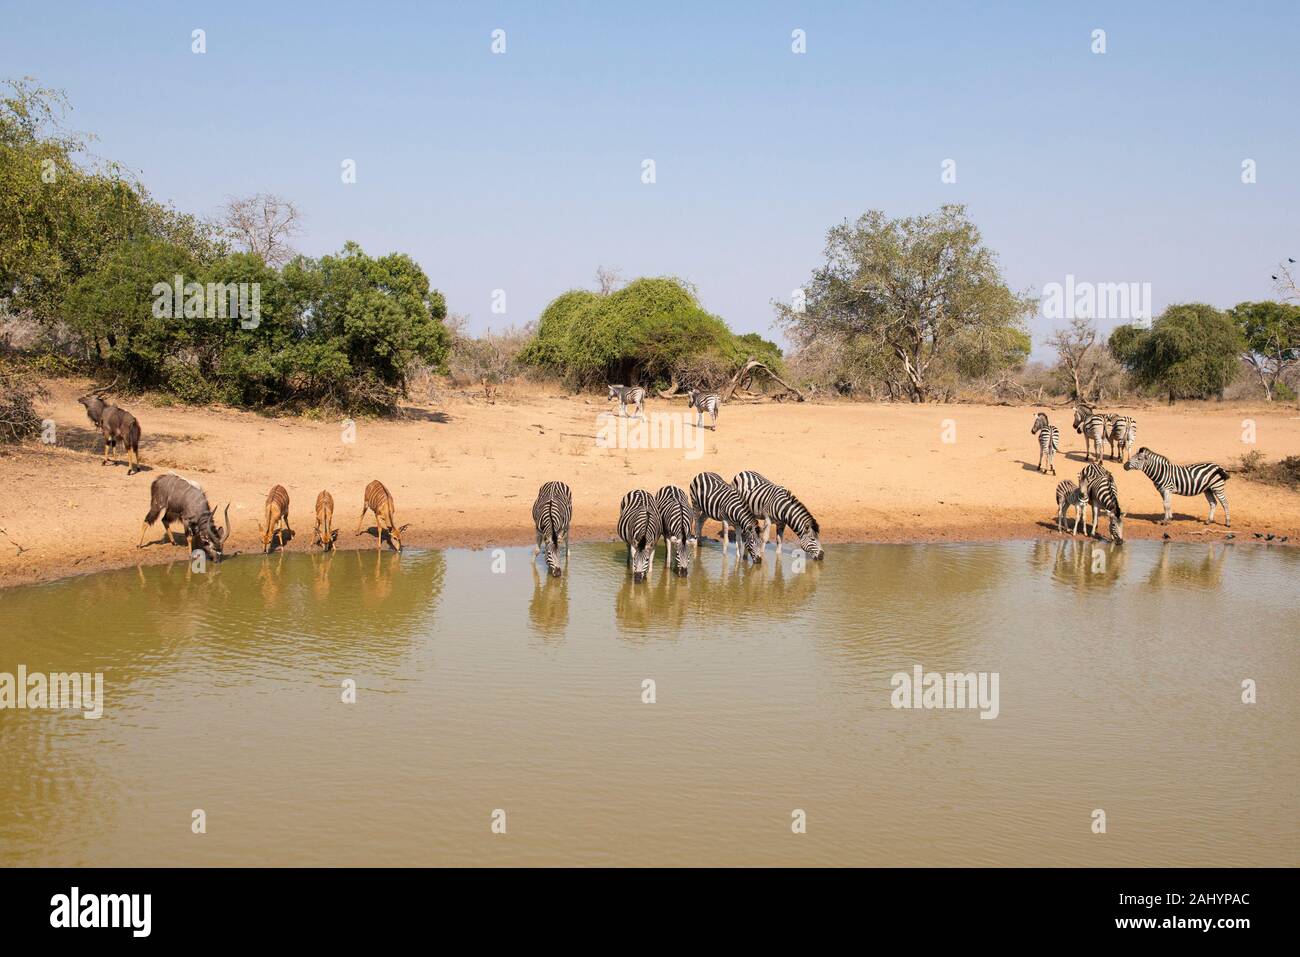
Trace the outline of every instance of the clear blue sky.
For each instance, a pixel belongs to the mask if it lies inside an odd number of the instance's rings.
[[[368,252],[408,251],[475,329],[529,321],[556,293],[591,283],[597,264],[621,268],[625,276],[675,273],[695,283],[705,304],[740,330],[773,334],[771,299],[786,299],[818,263],[827,227],[874,207],[893,215],[921,214],[947,202],[965,202],[1014,287],[1039,289],[1070,274],[1091,282],[1149,281],[1156,311],[1172,301],[1204,300],[1222,306],[1271,295],[1270,274],[1282,256],[1300,257],[1300,3],[1281,3],[455,3],[4,3],[0,3],[0,76],[32,75],[67,92],[75,109],[69,125],[99,135],[98,153],[135,167],[156,195],[188,210],[211,215],[228,195],[270,191],[296,200],[307,216],[298,248],[319,255],[356,239]],[[507,290],[507,315],[490,313],[492,290]],[[357,184],[340,183],[340,162],[357,160]],[[641,161],[655,159],[658,183],[641,184]],[[791,53],[791,30],[806,30],[807,54]],[[1241,161],[1258,163],[1257,184],[1241,184]],[[190,53],[194,28],[206,30],[207,54]],[[956,159],[957,183],[941,183],[940,163]],[[506,30],[507,54],[492,55],[490,34]],[[1107,53],[1089,50],[1094,28],[1106,30]],[[1037,344],[1052,324],[1040,317],[1032,323]]]

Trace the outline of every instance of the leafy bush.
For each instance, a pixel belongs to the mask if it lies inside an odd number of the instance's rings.
[[[704,310],[689,284],[674,277],[640,278],[607,295],[574,289],[556,298],[541,314],[535,338],[521,351],[520,361],[551,370],[577,387],[604,382],[662,383],[708,356],[733,370],[750,354],[772,364],[780,360],[779,348],[754,334],[734,335],[722,319]]]
[[[294,260],[278,273],[249,252],[229,255],[203,266],[178,247],[153,238],[120,245],[96,269],[73,285],[65,306],[69,323],[84,336],[96,359],[129,387],[159,390],[188,402],[222,401],[242,406],[325,406],[360,411],[389,411],[405,391],[407,373],[417,361],[440,368],[446,358],[450,337],[442,324],[446,303],[414,261],[399,253],[374,259],[350,242],[338,256]],[[220,286],[235,288],[258,289],[259,316],[248,329],[214,292]],[[168,293],[176,277],[202,285],[205,294],[193,308],[187,292],[176,303]]]

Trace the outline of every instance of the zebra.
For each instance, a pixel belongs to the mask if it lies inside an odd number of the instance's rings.
[[[722,541],[724,557],[726,553],[729,527],[735,529],[737,559],[741,555],[742,539],[748,558],[754,562],[762,562],[762,548],[759,540],[756,520],[738,491],[714,472],[704,472],[697,475],[690,484],[690,498],[695,517],[696,551],[706,518],[722,522]]]
[[[1112,541],[1118,544],[1123,544],[1123,512],[1118,499],[1117,487],[1112,476],[1106,481],[1089,486],[1088,493],[1093,512],[1093,528],[1088,534],[1095,536],[1100,513],[1107,514],[1109,521],[1109,531]]]
[[[1085,439],[1085,456],[1091,459],[1093,446],[1096,450],[1096,458],[1099,463],[1103,458],[1101,445],[1105,429],[1105,421],[1101,415],[1093,411],[1090,407],[1081,403],[1075,407],[1073,426],[1076,432],[1082,434]]]
[[[1086,532],[1086,520],[1084,516],[1088,501],[1086,486],[1081,486],[1068,479],[1060,482],[1056,488],[1057,516],[1057,531],[1063,532],[1070,508],[1075,507],[1075,518],[1071,534],[1077,534],[1079,523],[1083,519]]]
[[[761,547],[765,548],[769,531],[774,523],[776,527],[777,555],[781,554],[783,535],[787,526],[794,531],[804,552],[812,559],[818,561],[824,560],[825,554],[819,542],[819,524],[808,508],[784,487],[777,485],[756,472],[747,470],[736,474],[732,483],[751,513],[758,519],[763,519]]]
[[[663,486],[655,496],[655,503],[660,519],[661,530],[667,549],[665,568],[672,567],[675,574],[685,577],[688,573],[686,547],[695,544],[693,533],[693,514],[685,492],[677,486]]]
[[[628,560],[632,570],[634,583],[644,581],[647,577],[654,558],[655,549],[661,526],[661,522],[654,497],[647,491],[638,489],[628,492],[621,501],[618,523],[618,535],[628,546]]]
[[[696,428],[702,428],[703,415],[708,412],[711,417],[711,428],[715,432],[721,398],[718,392],[703,392],[692,389],[688,391],[688,411],[693,408],[697,410],[697,417]]]
[[[1078,484],[1083,493],[1086,505],[1091,505],[1093,509],[1093,526],[1094,530],[1099,519],[1096,499],[1098,490],[1107,485],[1115,485],[1114,475],[1102,464],[1089,462],[1079,474]],[[1085,532],[1087,531],[1087,521],[1086,516],[1084,520]]]
[[[1054,454],[1059,451],[1060,443],[1060,434],[1058,428],[1050,424],[1046,413],[1039,412],[1035,418],[1031,430],[1031,434],[1038,434],[1040,453],[1038,465],[1038,472],[1056,475],[1053,460]],[[1044,459],[1047,466],[1044,470]]]
[[[1122,461],[1126,453],[1131,456],[1131,447],[1136,444],[1137,430],[1136,420],[1131,417],[1108,413],[1105,417],[1105,437],[1111,448],[1111,456],[1116,461]]]
[[[532,509],[532,514],[537,534],[537,541],[532,553],[534,560],[539,551],[545,550],[545,560],[550,574],[554,577],[560,577],[562,573],[559,556],[559,542],[562,538],[565,544],[564,557],[566,566],[569,558],[569,536],[572,513],[572,499],[570,487],[561,481],[549,481],[542,485]]]
[[[1124,470],[1141,470],[1152,482],[1163,498],[1164,510],[1163,524],[1168,524],[1172,517],[1171,495],[1193,496],[1202,493],[1209,503],[1209,512],[1206,524],[1213,524],[1217,504],[1223,504],[1226,527],[1230,527],[1230,512],[1224,487],[1230,475],[1223,467],[1213,463],[1198,463],[1186,466],[1175,465],[1163,456],[1143,446],[1124,465]]]
[[[645,388],[635,386],[607,385],[608,391],[607,401],[614,399],[618,400],[621,414],[627,416],[626,407],[631,404],[634,408],[634,416],[644,418],[643,408],[646,394]]]

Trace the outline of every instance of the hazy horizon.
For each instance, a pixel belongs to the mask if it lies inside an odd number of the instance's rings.
[[[1300,206],[1294,43],[1300,16],[1293,4],[1264,3],[1242,13],[1203,3],[1031,11],[932,2],[880,9],[828,3],[810,11],[774,2],[703,11],[675,2],[635,11],[565,3],[550,9],[512,3],[457,10],[408,4],[335,10],[308,4],[107,7],[77,2],[53,8],[9,5],[0,42],[1,77],[30,76],[69,95],[68,127],[97,135],[95,153],[136,169],[154,196],[211,217],[228,196],[270,191],[298,203],[306,220],[295,247],[312,256],[336,251],[350,238],[374,254],[400,250],[413,256],[474,331],[527,323],[560,291],[592,285],[597,266],[616,267],[625,276],[674,274],[695,283],[703,303],[738,330],[776,337],[771,300],[786,300],[820,261],[826,229],[873,208],[904,217],[963,202],[1015,288],[1040,293],[1049,282],[1150,283],[1153,313],[1176,301],[1206,301],[1221,307],[1274,296],[1270,276],[1285,256],[1300,256],[1294,221]],[[1031,321],[1037,358],[1053,322],[1040,315]],[[491,312],[494,289],[506,291],[506,314]],[[343,160],[356,161],[356,183],[341,182]],[[1106,53],[1092,53],[1094,29],[1106,30]],[[806,32],[806,53],[791,52],[794,30]],[[956,183],[941,182],[942,163],[956,162]],[[191,52],[195,29],[205,30],[206,53]],[[655,160],[656,182],[641,182],[645,159]],[[1255,162],[1257,182],[1242,183],[1244,160]],[[505,53],[493,53],[493,30],[505,30]]]

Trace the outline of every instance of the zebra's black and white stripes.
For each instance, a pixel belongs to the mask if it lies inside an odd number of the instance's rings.
[[[705,520],[710,519],[722,522],[722,543],[725,556],[729,528],[735,530],[737,557],[741,554],[742,541],[748,558],[755,562],[762,561],[762,550],[759,541],[756,520],[737,490],[714,472],[705,472],[697,475],[692,481],[690,487],[690,498],[695,517],[696,548]]]
[[[1175,465],[1162,455],[1143,447],[1124,464],[1125,470],[1138,470],[1147,475],[1162,496],[1164,508],[1163,524],[1168,524],[1172,517],[1171,495],[1194,496],[1202,493],[1210,504],[1207,524],[1213,524],[1217,504],[1223,504],[1226,527],[1230,527],[1230,514],[1225,489],[1229,474],[1223,467],[1213,463],[1198,463],[1186,466]]]
[[[569,550],[569,536],[572,513],[572,499],[570,487],[561,481],[549,481],[541,486],[532,510],[537,536],[537,544],[533,552],[534,559],[538,552],[544,550],[546,563],[551,576],[559,577],[562,573],[559,557],[559,542],[564,539],[565,561],[567,565]]]
[[[1113,474],[1101,463],[1090,463],[1079,473],[1078,484],[1085,499],[1085,506],[1092,506],[1092,527],[1089,531],[1086,516],[1084,520],[1085,533],[1090,535],[1095,533],[1102,510],[1111,514],[1111,531],[1114,539],[1116,518],[1114,510],[1118,508],[1117,488]]]
[[[659,490],[655,497],[655,503],[660,519],[660,525],[666,548],[665,569],[671,567],[678,576],[686,576],[688,572],[686,546],[695,544],[693,532],[693,515],[686,493],[678,486],[665,486]]]
[[[1119,504],[1117,487],[1113,477],[1108,475],[1108,480],[1090,485],[1087,491],[1089,503],[1093,511],[1093,525],[1090,534],[1095,535],[1100,513],[1106,513],[1109,519],[1109,530],[1112,540],[1119,545],[1123,542],[1123,511]]]
[[[1094,448],[1096,453],[1096,461],[1101,462],[1103,457],[1102,443],[1105,432],[1105,421],[1103,416],[1093,411],[1091,407],[1080,403],[1075,408],[1073,426],[1077,432],[1083,435],[1085,440],[1085,455],[1091,459]]]
[[[1105,434],[1106,440],[1111,449],[1111,456],[1117,461],[1123,461],[1126,455],[1131,456],[1133,447],[1136,443],[1137,433],[1137,421],[1131,417],[1111,413],[1105,416]]]
[[[619,403],[620,413],[626,416],[629,404],[634,407],[633,416],[644,417],[643,409],[646,393],[644,388],[637,386],[607,385],[608,391],[607,401],[617,399]]]
[[[1074,523],[1071,534],[1076,534],[1081,520],[1083,520],[1086,532],[1085,509],[1087,505],[1087,495],[1086,488],[1068,479],[1060,482],[1056,488],[1057,516],[1057,531],[1064,531],[1064,526],[1071,506],[1075,509]]]
[[[638,489],[627,493],[621,501],[618,528],[619,537],[628,545],[629,555],[628,561],[632,570],[634,582],[640,582],[646,579],[654,557],[655,548],[661,527],[661,523],[655,499],[648,491]]]
[[[711,417],[711,429],[715,431],[721,400],[720,394],[716,392],[705,392],[692,389],[688,393],[688,410],[695,409],[697,413],[697,428],[702,427],[703,418],[706,411]]]
[[[1057,427],[1050,424],[1046,413],[1038,412],[1031,427],[1031,434],[1038,435],[1040,451],[1038,466],[1038,471],[1056,475],[1053,463],[1054,454],[1059,450],[1060,440],[1060,433]]]
[[[770,481],[757,472],[748,470],[737,473],[732,483],[753,516],[763,521],[760,549],[766,546],[769,531],[775,523],[778,557],[781,552],[784,531],[788,527],[794,531],[803,550],[813,560],[823,560],[825,556],[819,541],[820,528],[818,523],[808,508],[787,489]]]

